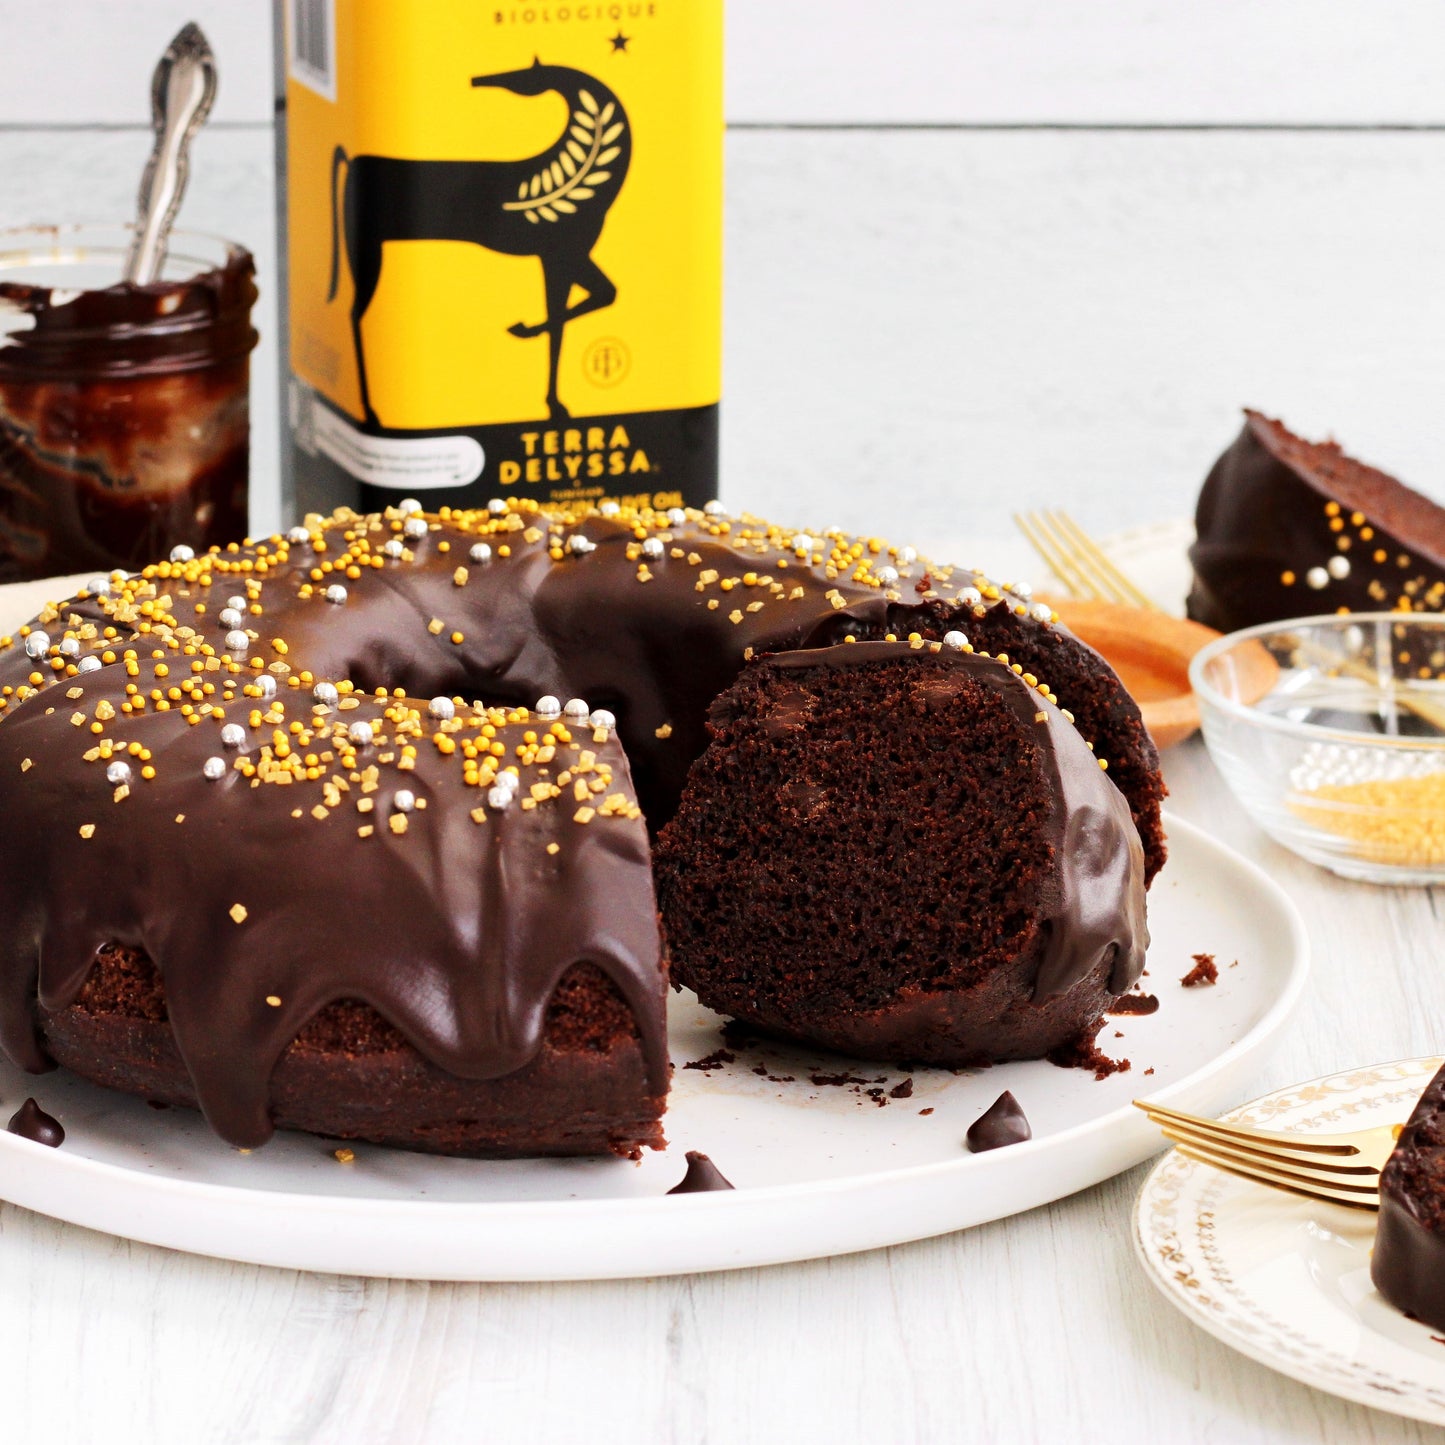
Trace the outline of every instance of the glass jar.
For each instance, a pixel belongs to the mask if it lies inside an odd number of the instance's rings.
[[[120,281],[132,228],[119,225],[63,225],[0,230],[0,583],[61,574],[139,568],[184,543],[197,550],[241,539],[246,532],[249,447],[249,355],[257,340],[250,311],[257,295],[252,257],[243,248],[215,237],[174,232],[160,279],[143,287]]]

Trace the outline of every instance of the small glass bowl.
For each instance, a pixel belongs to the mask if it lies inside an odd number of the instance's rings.
[[[1262,625],[1224,636],[1201,650],[1190,663],[1190,682],[1199,701],[1204,735],[1212,757],[1245,810],[1272,838],[1301,856],[1346,878],[1375,883],[1429,885],[1445,882],[1445,615],[1383,613],[1330,615]]]

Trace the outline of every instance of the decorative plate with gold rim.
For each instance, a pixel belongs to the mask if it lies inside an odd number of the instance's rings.
[[[1185,1315],[1220,1340],[1265,1365],[1321,1390],[1399,1415],[1445,1425],[1445,1338],[1394,1309],[1373,1288],[1369,1273],[1376,1214],[1305,1199],[1239,1179],[1186,1159],[1176,1149],[1165,1155],[1145,1180],[1135,1211],[1135,1247],[1152,1281]],[[1228,1113],[1227,1119],[1276,1130],[1321,1133],[1351,1131],[1404,1120],[1442,1060],[1426,1057],[1357,1069],[1282,1089]]]

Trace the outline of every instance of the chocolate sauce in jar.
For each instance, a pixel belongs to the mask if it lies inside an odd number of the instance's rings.
[[[0,232],[0,583],[68,573],[138,568],[182,543],[197,550],[238,540],[246,533],[249,436],[249,354],[257,339],[250,318],[256,295],[253,260],[245,249],[217,239],[175,232],[162,280],[141,287],[119,281],[129,228],[64,226]]]

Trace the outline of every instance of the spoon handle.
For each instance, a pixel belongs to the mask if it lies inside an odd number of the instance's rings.
[[[125,280],[144,285],[158,278],[165,256],[169,233],[182,200],[188,176],[188,154],[191,141],[209,114],[217,90],[217,72],[213,52],[198,25],[191,21],[178,32],[157,65],[152,82],[152,112],[155,141],[140,184],[135,235],[126,263]]]

